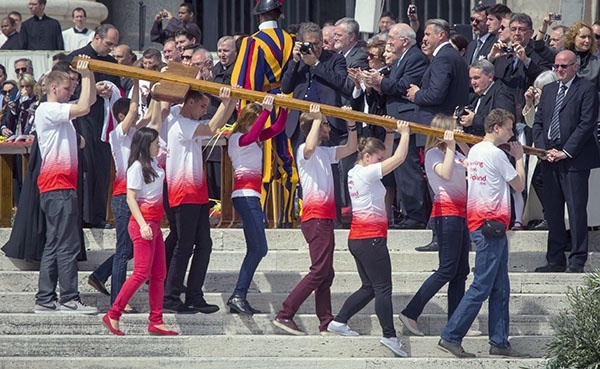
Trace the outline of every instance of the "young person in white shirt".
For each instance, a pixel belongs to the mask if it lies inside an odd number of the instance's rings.
[[[40,191],[40,205],[45,215],[46,227],[46,240],[40,264],[39,283],[34,312],[45,314],[54,313],[97,314],[98,310],[94,307],[88,306],[80,300],[78,288],[78,274],[77,260],[80,250],[80,217],[77,197],[78,151],[77,134],[70,120],[88,114],[91,105],[96,101],[94,74],[89,70],[86,58],[77,61],[77,71],[82,75],[81,94],[76,104],[67,104],[74,90],[70,77],[66,72],[51,71],[45,78],[47,89],[47,102],[41,103],[36,111],[34,123],[36,127],[42,163],[37,183]],[[57,300],[56,286],[60,281],[60,304]]]
[[[415,295],[400,314],[400,319],[409,331],[418,336],[424,336],[423,332],[418,328],[417,321],[427,303],[448,282],[448,318],[449,320],[464,294],[466,277],[469,273],[469,263],[470,237],[466,219],[467,211],[466,205],[467,201],[466,170],[464,165],[465,157],[462,153],[457,152],[454,137],[454,131],[457,123],[454,117],[437,113],[431,121],[431,127],[442,129],[446,130],[443,138],[428,135],[425,147],[425,168],[430,187],[434,194],[432,210],[430,220],[434,233],[438,235],[439,253],[439,267],[422,285]],[[459,142],[459,146],[465,155],[469,152],[468,145]]]
[[[359,333],[350,330],[347,324],[348,320],[375,298],[375,311],[384,334],[380,342],[398,356],[404,357],[408,356],[397,337],[393,321],[391,263],[387,243],[388,219],[385,206],[385,188],[381,181],[382,178],[403,163],[407,155],[410,131],[408,123],[404,121],[397,121],[397,130],[401,135],[399,145],[392,156],[392,150],[394,131],[386,131],[385,143],[375,137],[361,138],[358,147],[358,161],[348,174],[348,184],[352,205],[353,216],[348,241],[348,247],[356,262],[362,286],[346,300],[337,316],[329,324],[327,330],[341,335],[355,336]]]
[[[111,308],[103,318],[103,323],[110,332],[116,335],[124,335],[119,326],[119,319],[130,299],[145,282],[149,281],[148,291],[150,308],[148,332],[152,335],[177,335],[178,333],[170,330],[164,325],[162,312],[163,308],[164,282],[166,275],[166,260],[164,244],[160,223],[164,213],[162,199],[162,186],[165,175],[163,169],[159,167],[156,159],[160,148],[158,130],[144,127],[135,132],[131,144],[131,151],[128,162],[127,177],[127,203],[131,211],[131,217],[128,227],[129,234],[133,242],[135,260],[133,273],[126,281]]]
[[[508,271],[508,241],[505,233],[511,218],[510,187],[519,193],[525,187],[525,174],[523,162],[523,149],[520,143],[511,141],[508,146],[510,155],[515,157],[515,166],[511,165],[505,153],[498,146],[507,144],[513,134],[514,114],[502,109],[493,109],[484,120],[485,135],[482,141],[471,148],[466,161],[468,186],[467,215],[468,228],[476,242],[476,257],[473,282],[465,294],[442,332],[438,347],[460,358],[476,357],[462,348],[462,340],[478,314],[484,301],[489,298],[489,331],[490,355],[497,355],[515,357],[529,356],[512,349],[508,340],[509,326],[509,311],[510,285]]]
[[[348,139],[346,144],[333,147],[320,146],[323,141],[328,141],[331,128],[326,118],[322,115],[318,104],[311,104],[309,113],[303,113],[300,117],[300,129],[306,138],[305,142],[299,146],[296,157],[302,192],[302,217],[301,229],[309,248],[311,262],[310,271],[298,284],[282,304],[282,308],[272,323],[287,332],[296,335],[307,334],[296,325],[293,318],[299,308],[314,291],[316,315],[319,319],[319,332],[327,332],[327,325],[333,320],[330,288],[334,278],[333,257],[335,244],[334,227],[336,213],[332,167],[338,160],[356,152],[357,142],[357,127],[355,122],[347,121]],[[341,109],[351,110],[350,106]]]
[[[168,150],[166,164],[166,173],[169,205],[175,212],[178,240],[170,262],[165,288],[164,306],[165,310],[177,313],[214,313],[220,309],[217,305],[209,304],[205,301],[202,290],[212,250],[212,241],[210,237],[209,208],[208,190],[203,166],[202,137],[210,137],[227,122],[236,105],[236,100],[230,97],[231,90],[224,86],[220,91],[221,104],[210,121],[198,120],[206,113],[209,102],[209,96],[191,89],[186,96],[183,105],[171,108],[166,121]],[[185,290],[183,290],[185,276],[190,257],[192,258]],[[162,103],[162,114],[169,112],[169,103]],[[185,291],[186,301],[182,302],[181,295]]]

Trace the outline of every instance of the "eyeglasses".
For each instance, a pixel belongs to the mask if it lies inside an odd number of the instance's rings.
[[[511,32],[517,32],[524,33],[531,30],[531,28],[517,27],[512,27],[510,28]]]
[[[481,20],[477,19],[478,18],[471,17],[470,20],[471,23],[475,23],[477,26],[480,22],[481,24]]]
[[[571,63],[569,64],[554,64],[553,66],[555,70],[561,69],[566,69],[571,66],[577,64],[575,63]]]
[[[594,34],[594,36],[596,40],[600,40],[600,34]]]
[[[378,58],[378,54],[368,53],[368,57],[371,58]]]
[[[23,73],[27,72],[28,68],[26,67],[22,67],[24,68],[15,68],[15,73],[17,74],[21,72]]]
[[[192,56],[190,55],[181,55],[181,59],[183,59],[188,60],[192,58]]]

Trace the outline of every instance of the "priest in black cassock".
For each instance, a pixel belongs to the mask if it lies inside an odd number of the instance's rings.
[[[85,226],[96,228],[111,228],[110,224],[106,222],[108,194],[112,157],[109,143],[102,140],[103,127],[105,118],[104,105],[104,98],[115,92],[103,81],[111,82],[120,89],[120,77],[94,72],[97,92],[99,96],[95,104],[91,106],[89,114],[73,121],[76,130],[85,140],[85,145],[82,156],[79,160],[83,162],[84,180],[79,185],[83,205],[82,214],[83,221]],[[96,60],[116,63],[115,59],[109,54],[119,42],[119,32],[112,24],[104,24],[96,28],[93,40],[82,48],[74,51],[69,55],[69,61],[78,55],[87,55]],[[76,91],[77,97],[80,91]]]
[[[49,17],[45,14],[46,0],[29,0],[28,6],[31,13],[32,17],[22,23],[19,33],[19,37],[21,42],[21,48],[25,50],[64,50],[64,45],[62,35],[62,30],[59,22],[55,19]]]

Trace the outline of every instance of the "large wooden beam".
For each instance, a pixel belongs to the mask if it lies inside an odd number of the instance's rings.
[[[218,95],[222,84],[179,75],[168,72],[163,73],[149,70],[91,59],[89,63],[89,69],[93,71],[112,75],[156,82],[166,81],[176,83],[189,85],[191,89],[208,93],[214,95]],[[322,113],[327,116],[331,116],[354,121],[368,123],[390,128],[396,128],[396,120],[356,111],[349,111],[333,106],[320,104]],[[276,97],[273,104],[283,107],[308,112],[311,103],[300,99]],[[235,87],[231,87],[231,95],[236,98],[261,102],[268,93]],[[411,132],[439,137],[443,137],[444,130],[413,122],[409,122]],[[481,137],[457,131],[454,138],[458,141],[474,144],[481,141]],[[524,146],[525,153],[544,157],[546,154],[545,150]],[[75,66],[78,59],[76,56],[71,64]]]

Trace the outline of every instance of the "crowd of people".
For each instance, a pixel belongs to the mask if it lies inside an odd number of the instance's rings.
[[[162,311],[184,314],[215,313],[220,307],[205,301],[202,289],[209,266],[212,244],[209,219],[210,198],[219,198],[220,175],[213,157],[204,158],[201,139],[212,136],[227,123],[233,123],[227,150],[233,165],[233,205],[241,220],[248,249],[227,305],[231,312],[250,316],[260,312],[247,301],[248,289],[260,261],[269,252],[265,232],[265,207],[276,181],[281,190],[278,227],[291,228],[297,219],[310,250],[311,268],[286,299],[272,324],[291,334],[306,334],[292,319],[300,306],[314,291],[320,332],[357,336],[347,322],[373,299],[382,331],[381,343],[398,356],[407,356],[394,328],[391,275],[393,270],[387,246],[388,229],[432,229],[433,240],[417,251],[438,251],[440,264],[398,316],[410,333],[423,336],[417,321],[428,301],[448,282],[448,323],[437,346],[459,357],[473,357],[460,344],[485,300],[489,299],[490,355],[525,357],[508,342],[509,292],[507,229],[548,229],[546,263],[534,271],[582,273],[588,257],[588,228],[600,225],[589,191],[599,179],[600,20],[592,25],[581,22],[551,27],[560,17],[550,12],[535,31],[531,17],[500,4],[475,6],[470,17],[474,37],[470,42],[442,19],[428,19],[422,26],[415,5],[407,7],[408,23],[399,23],[391,12],[380,15],[380,31],[365,43],[356,19],[346,17],[320,26],[309,21],[283,29],[277,24],[283,14],[280,0],[258,0],[253,10],[260,26],[252,35],[227,35],[218,39],[216,56],[200,44],[202,36],[189,3],[180,4],[177,18],[167,9],[157,12],[150,36],[163,47],[143,50],[139,61],[129,45],[119,44],[119,30],[107,23],[91,31],[85,28],[85,10],[77,7],[72,13],[75,27],[62,31],[57,21],[44,15],[46,0],[29,0],[32,17],[21,23],[21,15],[14,11],[0,21],[5,39],[2,49],[69,50],[55,54],[52,70],[35,81],[31,60],[23,58],[13,62],[18,81],[6,80],[6,68],[0,65],[2,136],[9,140],[35,140],[24,182],[19,161],[15,161],[15,226],[4,251],[10,257],[41,260],[35,313],[98,314],[98,310],[79,299],[76,261],[85,257],[81,227],[113,228],[106,218],[111,164],[116,172],[111,202],[117,236],[116,252],[88,277],[89,285],[111,297],[111,308],[102,321],[112,334],[124,335],[118,324],[122,314],[138,311],[127,303],[143,283],[149,282],[150,334],[177,335],[163,324]],[[180,105],[162,101],[151,82],[89,71],[89,59],[165,72],[170,61],[196,67],[196,78],[268,93],[261,103],[235,100],[226,86],[217,97],[190,90]],[[334,229],[342,227],[344,213],[352,213],[348,241],[362,284],[336,315],[332,315],[330,288],[333,282]],[[329,105],[386,117],[396,122],[396,129],[322,115],[320,105]],[[310,101],[310,112],[289,111],[273,104],[275,94]],[[408,121],[445,130],[440,138],[412,133]],[[453,139],[457,129],[483,138],[472,148]],[[476,252],[473,284],[465,291],[472,242]],[[523,144],[545,150],[545,156],[524,155]],[[171,230],[164,242],[159,224],[165,214]],[[133,275],[126,277],[127,262],[135,259]],[[76,70],[69,65],[79,55]],[[111,292],[104,286],[111,277]]]

